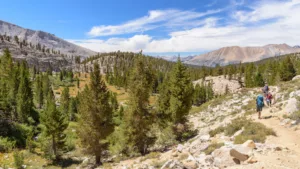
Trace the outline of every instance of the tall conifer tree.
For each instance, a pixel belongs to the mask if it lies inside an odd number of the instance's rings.
[[[112,108],[109,102],[109,92],[104,82],[101,78],[99,66],[96,62],[94,65],[94,70],[90,74],[91,79],[90,83],[79,96],[79,107],[78,111],[80,116],[79,117],[79,124],[80,128],[78,133],[82,143],[84,145],[86,153],[94,155],[96,160],[96,164],[101,164],[101,156],[102,152],[108,148],[108,136],[113,132],[114,128],[112,119],[113,115]]]

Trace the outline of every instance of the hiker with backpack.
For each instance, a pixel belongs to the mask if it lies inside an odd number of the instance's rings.
[[[264,94],[265,97],[269,91],[269,87],[266,81],[265,84],[265,85],[262,90]]]
[[[273,96],[272,96],[271,92],[268,92],[266,97],[266,101],[268,106],[271,107],[272,101]]]
[[[257,96],[256,101],[256,106],[258,115],[258,119],[261,119],[261,115],[262,109],[264,106],[264,98],[261,94]]]

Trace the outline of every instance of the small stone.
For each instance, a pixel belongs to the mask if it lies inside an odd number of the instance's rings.
[[[242,146],[248,147],[254,149],[256,148],[256,145],[253,140],[248,140],[242,144],[244,145]]]
[[[176,149],[178,152],[182,152],[183,150],[183,145],[181,144],[179,144]]]
[[[246,162],[250,164],[257,163],[259,161],[257,160],[256,160],[253,156],[249,158]]]
[[[245,161],[250,157],[248,155],[244,154],[241,153],[234,149],[231,149],[230,152],[230,156],[231,156],[241,161]]]
[[[275,151],[282,151],[282,148],[281,147],[277,147],[276,146]]]
[[[178,153],[177,152],[173,152],[172,155],[174,157],[178,157]]]
[[[183,164],[184,167],[190,169],[197,169],[198,167],[197,162],[195,161],[184,161]]]
[[[210,139],[210,135],[202,135],[200,138],[201,141],[204,142],[208,142]]]

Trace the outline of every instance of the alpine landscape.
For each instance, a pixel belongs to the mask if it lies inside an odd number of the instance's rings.
[[[72,169],[263,169],[300,169],[300,0],[202,0],[173,1],[169,0],[153,0],[71,1],[3,0],[0,9],[0,169],[57,169],[61,168]]]

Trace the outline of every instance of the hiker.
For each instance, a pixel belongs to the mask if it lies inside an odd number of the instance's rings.
[[[268,92],[266,97],[266,101],[268,106],[271,107],[272,101],[273,96],[272,96],[271,92]]]
[[[256,101],[257,111],[258,115],[258,119],[261,119],[261,112],[264,105],[264,98],[261,94],[257,96]]]
[[[265,82],[265,85],[262,90],[264,94],[265,97],[269,91],[269,88],[267,82]]]

